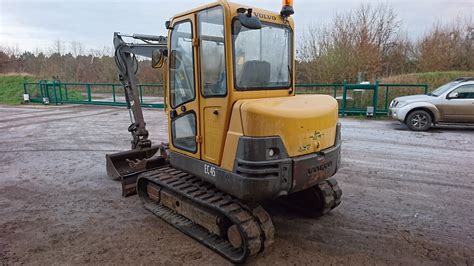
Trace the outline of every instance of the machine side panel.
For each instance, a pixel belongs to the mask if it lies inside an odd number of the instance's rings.
[[[233,169],[236,156],[237,149],[240,137],[243,136],[243,132],[242,125],[241,116],[240,112],[241,102],[237,102],[233,107],[230,122],[229,129],[226,136],[224,148],[224,152],[222,157],[221,166],[224,169],[228,171],[232,171]]]

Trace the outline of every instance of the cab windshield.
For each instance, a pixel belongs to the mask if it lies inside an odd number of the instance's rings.
[[[257,30],[252,30],[245,27],[237,20],[233,24],[233,48],[234,76],[236,88],[238,90],[273,89],[286,89],[291,86],[292,60],[291,61],[292,51],[291,43],[292,37],[292,33],[290,28],[284,25],[279,25],[266,23],[262,23],[262,28]]]

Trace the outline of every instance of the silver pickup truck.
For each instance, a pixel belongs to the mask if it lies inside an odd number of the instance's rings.
[[[396,119],[405,124],[412,130],[419,131],[428,130],[433,124],[450,123],[474,123],[474,76],[467,78],[460,78],[444,85],[426,95],[417,95],[398,97],[393,100],[390,105],[389,114],[392,118]]]

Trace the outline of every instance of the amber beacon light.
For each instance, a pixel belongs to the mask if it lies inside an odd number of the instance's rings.
[[[294,14],[293,4],[293,0],[283,0],[282,9],[280,13],[283,17],[288,17]]]

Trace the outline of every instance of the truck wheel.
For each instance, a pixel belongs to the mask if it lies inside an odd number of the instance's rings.
[[[407,116],[406,122],[405,122],[409,129],[415,131],[424,131],[428,130],[431,126],[432,122],[432,119],[429,113],[425,111],[421,110],[417,110],[412,112]]]

